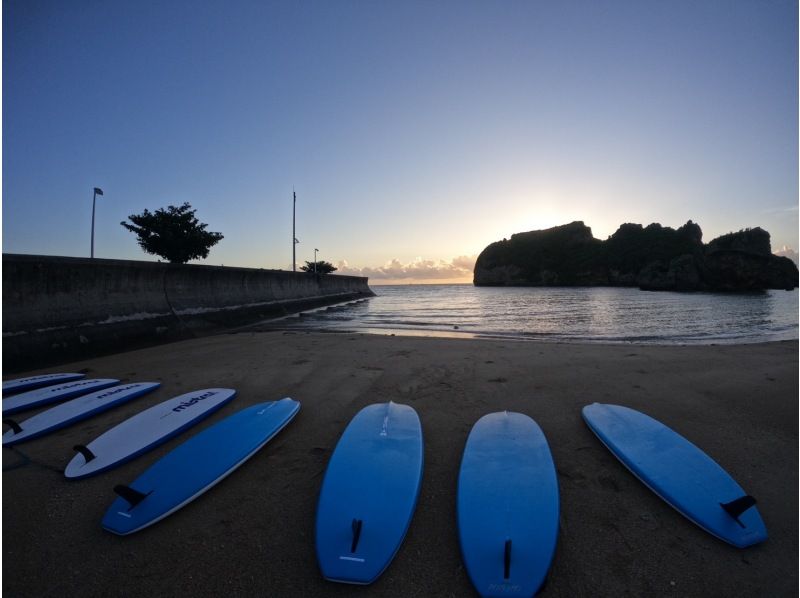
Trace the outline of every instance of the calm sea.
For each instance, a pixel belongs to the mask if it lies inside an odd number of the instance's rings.
[[[270,327],[443,336],[470,336],[562,341],[667,344],[745,343],[798,339],[798,291],[772,291],[743,294],[648,292],[629,288],[517,288],[477,287],[467,285],[429,285],[373,286],[377,296],[363,301],[320,309],[274,321]]]

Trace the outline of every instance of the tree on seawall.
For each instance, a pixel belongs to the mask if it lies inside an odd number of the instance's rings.
[[[124,221],[119,224],[137,235],[138,244],[146,253],[160,256],[172,263],[185,263],[193,259],[204,258],[208,256],[211,247],[224,238],[220,232],[206,232],[207,224],[199,222],[190,204],[186,202],[178,207],[173,205],[151,212],[146,209],[140,214],[133,214],[128,217],[129,223]]]
[[[306,261],[304,266],[301,266],[300,269],[305,272],[321,274],[328,274],[339,269],[329,262],[321,260],[316,263],[316,271],[315,268],[315,263],[312,261]]]

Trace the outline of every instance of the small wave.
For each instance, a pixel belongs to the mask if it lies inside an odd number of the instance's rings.
[[[381,294],[356,307],[347,305],[305,313],[303,317],[283,320],[281,324],[323,330],[354,331],[451,336],[590,343],[662,344],[726,344],[798,339],[798,292],[772,292],[756,295],[737,295],[690,293],[647,293],[634,289],[583,288],[564,293],[561,289],[491,288],[450,285],[437,285],[429,287],[382,287]]]

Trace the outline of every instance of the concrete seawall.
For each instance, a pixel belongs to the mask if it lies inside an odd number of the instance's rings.
[[[3,254],[3,368],[9,371],[135,348],[155,343],[194,337],[305,309],[375,295],[368,287],[368,278],[333,275],[317,275],[273,270],[115,260]]]

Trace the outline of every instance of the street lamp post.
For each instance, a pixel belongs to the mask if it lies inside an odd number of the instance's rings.
[[[316,275],[317,271],[317,252],[319,251],[316,247],[314,250],[314,272]]]
[[[96,196],[98,195],[103,196],[103,192],[102,189],[95,187],[93,191],[93,206],[92,213],[91,236],[91,249],[90,256],[93,260],[94,256],[94,236],[95,220],[95,216]]]
[[[300,243],[296,236],[295,228],[296,220],[296,194],[293,188],[293,230],[292,234],[293,238],[293,272],[296,272],[296,244]]]

